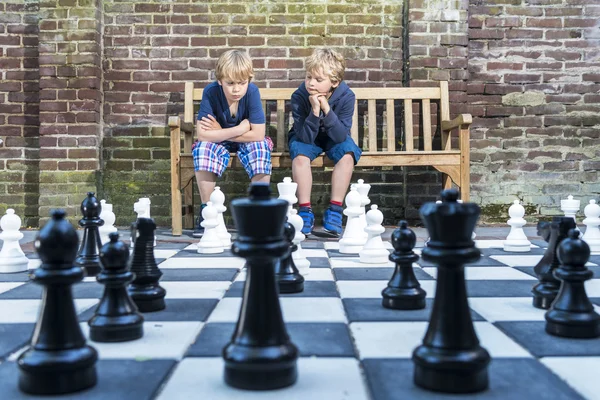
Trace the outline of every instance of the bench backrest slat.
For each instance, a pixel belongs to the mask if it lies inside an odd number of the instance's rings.
[[[387,136],[387,147],[388,151],[396,151],[395,134],[396,131],[395,126],[395,118],[394,99],[386,99],[386,114]]]
[[[412,99],[404,99],[404,113],[405,135],[405,147],[406,151],[414,151],[414,147],[413,128],[414,130],[413,121],[413,114]]]
[[[285,100],[279,99],[277,102],[277,136],[276,149],[281,152],[285,150]]]

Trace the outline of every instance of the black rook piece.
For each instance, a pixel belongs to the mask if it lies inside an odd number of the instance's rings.
[[[127,245],[123,242],[118,240],[118,233],[110,233],[110,242],[101,247],[100,254],[101,261],[104,268],[97,278],[98,282],[105,285],[104,294],[93,316],[88,322],[90,329],[90,340],[101,342],[117,342],[134,340],[143,336],[143,317],[138,311],[127,290],[127,286],[134,278],[134,274],[130,272],[128,266],[129,250]]]
[[[579,238],[580,232],[573,229],[568,232],[568,238],[562,241],[557,250],[557,255],[560,262],[560,267],[554,271],[554,276],[562,281],[558,295],[545,315],[547,332],[553,335],[572,338],[596,338],[600,336],[600,315],[596,312],[585,291],[584,282],[592,278],[593,274],[585,265],[589,259],[590,253],[590,248],[588,244]]]
[[[223,350],[225,365],[224,379],[227,384],[237,388],[257,390],[267,390],[285,387],[294,384],[297,378],[297,366],[298,350],[290,340],[283,319],[277,291],[277,284],[274,271],[275,263],[289,251],[289,244],[284,237],[284,223],[288,206],[287,201],[271,198],[268,184],[255,183],[250,186],[248,199],[237,199],[232,201],[231,206],[233,218],[239,234],[232,247],[232,253],[246,259],[247,275],[239,317],[235,331],[230,342]]]
[[[101,212],[101,205],[98,201],[93,192],[88,192],[86,197],[81,204],[81,210],[83,217],[79,222],[79,225],[84,228],[84,233],[80,248],[75,261],[75,265],[84,268],[87,276],[96,276],[101,270],[99,255],[99,250],[102,246],[98,227],[104,225],[104,221],[99,216]]]
[[[285,223],[284,233],[285,239],[289,245],[289,250],[275,265],[275,274],[280,293],[298,293],[303,291],[304,287],[304,277],[299,272],[293,260],[292,253],[297,250],[298,246],[292,243],[295,233],[295,228],[288,222]]]
[[[95,364],[98,358],[96,350],[88,345],[80,328],[72,296],[71,285],[82,280],[84,275],[81,268],[73,264],[77,252],[78,238],[76,231],[65,218],[65,210],[54,210],[52,214],[52,218],[39,232],[35,246],[42,262],[41,267],[35,270],[32,277],[35,282],[44,286],[39,315],[29,349],[18,357],[18,366],[20,370],[19,387],[22,391],[33,394],[62,394],[74,392],[94,386],[97,380]]]
[[[393,274],[386,287],[382,292],[383,299],[382,304],[385,308],[409,310],[425,308],[425,301],[426,293],[421,287],[414,273],[412,264],[418,260],[419,256],[414,253],[413,249],[416,243],[416,236],[413,231],[409,228],[407,222],[403,220],[397,229],[392,234],[391,240],[394,250],[389,257],[390,261],[394,262],[396,266]]]
[[[533,298],[533,306],[542,309],[549,309],[557,295],[560,287],[560,282],[553,274],[554,270],[559,267],[559,261],[556,254],[558,246],[567,236],[569,230],[576,227],[574,220],[570,217],[554,217],[549,227],[549,235],[548,246],[542,258],[534,268],[534,271],[540,282],[532,288]],[[546,228],[538,224],[538,231],[544,238],[548,236]]]
[[[475,246],[471,237],[480,212],[480,207],[473,203],[457,203],[458,194],[457,190],[444,190],[442,194],[442,204],[426,203],[420,208],[420,215],[430,235],[428,246],[423,249],[422,258],[438,265],[436,293],[427,331],[422,344],[414,350],[412,359],[415,365],[414,374],[414,381],[418,386],[434,391],[453,393],[469,393],[485,390],[488,386],[488,365],[490,361],[490,355],[480,344],[474,329],[467,298],[464,270],[464,264],[474,262],[480,258],[480,252]]]
[[[152,218],[138,218],[136,222],[136,229],[138,236],[135,241],[131,266],[131,272],[135,273],[135,278],[129,287],[129,294],[141,312],[150,312],[162,310],[166,307],[164,298],[166,294],[166,290],[160,286],[158,282],[162,274],[156,263],[154,255],[154,233],[156,226]]]

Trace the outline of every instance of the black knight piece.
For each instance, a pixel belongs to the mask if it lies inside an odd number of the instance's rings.
[[[78,240],[77,233],[66,219],[64,210],[54,210],[52,214],[52,218],[40,231],[37,237],[35,247],[43,264],[31,274],[34,282],[44,286],[41,304],[38,318],[29,349],[18,357],[17,363],[20,370],[19,387],[22,391],[33,394],[46,395],[70,393],[89,388],[96,384],[97,378],[95,365],[98,357],[96,350],[87,344],[79,324],[72,294],[71,285],[82,280],[84,275],[83,270],[73,264],[77,252]]]
[[[135,241],[132,260],[131,261],[131,272],[135,273],[135,278],[130,285],[128,289],[131,296],[136,305],[141,312],[150,312],[163,310],[166,306],[164,298],[166,294],[166,290],[158,284],[162,274],[158,267],[154,255],[154,232],[156,228],[155,222],[150,218],[138,218],[136,222],[136,229],[138,236]]]
[[[553,274],[554,270],[560,265],[556,254],[558,246],[567,236],[568,231],[576,227],[574,220],[570,217],[554,217],[549,227],[550,234],[549,235],[548,246],[542,258],[534,268],[534,271],[539,281],[532,289],[533,297],[533,306],[542,309],[549,309],[557,295],[560,287],[560,282]],[[543,235],[547,236],[548,234],[544,227],[538,225],[538,232]]]
[[[584,283],[593,277],[593,273],[585,266],[590,256],[590,248],[588,244],[579,238],[580,232],[573,229],[568,232],[568,237],[558,245],[557,256],[560,262],[560,267],[554,271],[554,276],[562,281],[560,290],[550,309],[545,315],[547,332],[553,335],[572,338],[596,338],[600,336],[600,315],[595,310],[586,293]]]
[[[275,274],[280,293],[298,293],[303,291],[304,287],[304,277],[299,272],[293,260],[292,253],[298,249],[297,245],[293,244],[293,239],[295,235],[295,228],[289,222],[285,222],[284,235],[289,244],[289,251],[283,256],[281,260],[277,261],[275,265]]]
[[[128,247],[124,242],[120,241],[118,233],[114,232],[109,235],[110,241],[100,249],[100,258],[104,268],[98,276],[97,281],[105,286],[104,294],[93,316],[88,322],[90,329],[90,339],[99,342],[118,342],[134,340],[143,337],[143,326],[144,318],[138,311],[127,290],[127,286],[134,278],[134,274],[130,272],[128,267],[129,251]]]
[[[281,388],[294,384],[297,379],[297,365],[298,351],[295,345],[290,341],[283,318],[279,301],[274,270],[276,261],[289,251],[289,243],[284,237],[284,223],[288,206],[287,201],[271,198],[269,184],[252,183],[249,190],[250,197],[246,199],[235,199],[231,204],[233,218],[239,234],[232,247],[233,254],[246,259],[247,274],[239,317],[232,339],[222,352],[225,363],[224,379],[226,383],[236,388],[256,390],[267,390]]]
[[[99,250],[102,246],[99,231],[99,227],[104,225],[104,221],[99,217],[101,212],[101,205],[98,201],[93,192],[88,192],[86,198],[82,201],[81,210],[83,217],[79,222],[79,225],[84,228],[83,237],[80,248],[75,261],[75,265],[82,267],[85,271],[87,276],[96,276],[101,270],[99,255]]]
[[[387,308],[408,310],[425,308],[425,301],[426,293],[420,286],[419,282],[415,276],[412,264],[418,260],[419,256],[413,252],[416,242],[416,236],[412,230],[408,227],[408,223],[403,220],[398,227],[392,234],[391,241],[394,251],[389,257],[389,260],[395,263],[395,270],[387,286],[382,292],[382,305]]]
[[[430,235],[430,240],[422,252],[422,259],[438,264],[436,293],[427,331],[422,344],[415,349],[412,357],[414,364],[414,384],[429,390],[450,393],[468,393],[481,391],[488,388],[488,365],[490,361],[490,354],[480,344],[474,329],[467,297],[464,269],[464,264],[477,261],[480,257],[480,252],[476,247],[471,237],[481,210],[475,203],[457,203],[458,191],[445,189],[442,193],[442,204],[426,203],[420,208],[420,215]]]

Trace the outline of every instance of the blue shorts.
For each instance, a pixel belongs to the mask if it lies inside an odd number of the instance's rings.
[[[356,165],[360,158],[362,151],[355,143],[351,137],[347,136],[344,142],[336,143],[327,136],[323,135],[319,135],[315,140],[315,143],[305,143],[298,140],[293,136],[290,137],[288,142],[290,155],[292,159],[296,158],[299,154],[308,157],[311,161],[324,152],[328,158],[337,164],[342,157],[348,153],[352,154],[354,159],[354,164]]]

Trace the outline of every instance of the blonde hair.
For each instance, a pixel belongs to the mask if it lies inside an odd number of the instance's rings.
[[[343,56],[338,52],[332,49],[326,48],[318,48],[320,49],[315,49],[311,56],[307,58],[305,63],[306,67],[306,71],[311,73],[318,72],[322,69],[325,75],[329,76],[330,80],[335,83],[343,80],[345,69],[345,61]]]
[[[240,81],[251,80],[254,76],[252,62],[247,53],[239,50],[228,50],[219,57],[216,64],[215,71],[216,79],[220,81],[224,79],[231,79],[235,81]]]

